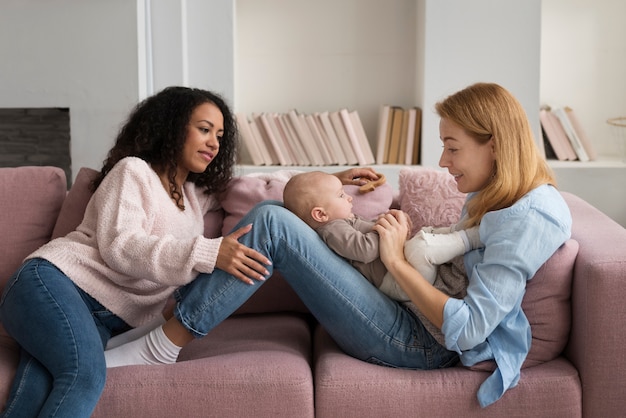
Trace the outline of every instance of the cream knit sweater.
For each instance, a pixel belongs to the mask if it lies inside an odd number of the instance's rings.
[[[51,262],[67,275],[74,283],[132,326],[141,325],[160,313],[167,299],[177,287],[189,283],[200,273],[212,273],[222,238],[208,239],[202,236],[204,230],[203,215],[209,210],[218,207],[217,201],[191,183],[185,183],[183,191],[185,210],[180,210],[171,199],[156,174],[146,162],[138,158],[129,157],[120,161],[106,176],[87,205],[83,221],[76,230],[63,237],[55,239],[34,252],[28,258],[41,257]]]

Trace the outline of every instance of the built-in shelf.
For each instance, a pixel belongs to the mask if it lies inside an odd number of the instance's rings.
[[[615,157],[602,157],[595,160],[586,162],[576,161],[570,161],[548,160],[549,165],[553,168],[571,168],[575,169],[598,168],[621,168],[626,169],[626,159],[623,159]]]

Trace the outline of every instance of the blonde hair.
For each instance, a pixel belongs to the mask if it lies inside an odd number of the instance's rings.
[[[464,129],[466,133],[481,144],[493,139],[495,156],[494,171],[490,182],[467,203],[467,214],[466,227],[478,225],[485,213],[511,206],[531,190],[542,184],[557,185],[552,171],[539,153],[527,116],[522,106],[510,92],[495,83],[476,83],[450,96],[435,105],[436,111],[440,117],[450,120]]]

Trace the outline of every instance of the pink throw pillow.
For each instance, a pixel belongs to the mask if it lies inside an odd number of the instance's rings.
[[[548,259],[531,280],[527,282],[526,291],[522,303],[522,308],[530,324],[532,337],[531,346],[529,353],[521,369],[538,365],[553,360],[563,352],[568,341],[571,325],[571,291],[574,265],[579,246],[577,241],[569,239]],[[491,361],[485,361],[470,367],[472,370],[491,371],[495,369],[495,363]]]
[[[579,245],[577,241],[570,239],[564,243],[527,283],[525,295],[522,302],[522,308],[531,326],[532,338],[531,348],[523,367],[528,367],[552,360],[562,353],[568,340],[571,326],[571,293],[574,263],[578,253]]]
[[[400,209],[407,213],[413,224],[412,236],[424,226],[450,226],[458,221],[467,194],[459,192],[452,176],[446,172],[434,169],[421,167],[401,168],[399,175],[399,199]]]
[[[282,196],[285,185],[289,179],[300,171],[288,170],[278,170],[272,173],[255,173],[234,178],[227,189],[219,198],[221,204],[225,212],[225,216],[222,231],[223,235],[227,235],[241,218],[258,203],[267,200],[275,200],[282,201]],[[393,187],[388,184],[383,184],[370,193],[359,194],[358,186],[345,186],[345,191],[353,197],[353,212],[367,219],[374,219],[380,214],[385,212],[390,208],[393,198]]]
[[[64,236],[75,229],[79,225],[83,218],[86,206],[91,197],[92,193],[89,189],[89,184],[99,172],[90,168],[82,167],[79,171],[74,182],[65,199],[52,234],[53,239],[59,237]]]

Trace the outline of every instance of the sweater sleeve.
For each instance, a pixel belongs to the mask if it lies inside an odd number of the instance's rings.
[[[98,247],[103,261],[112,269],[129,278],[137,278],[174,286],[185,284],[194,279],[200,271],[209,273],[213,270],[222,238],[208,239],[202,236],[202,218],[200,213],[198,226],[195,230],[182,221],[188,221],[177,207],[172,203],[149,166],[140,159],[130,158],[121,161],[106,177],[94,194],[92,201]]]
[[[339,255],[349,260],[365,263],[369,263],[379,258],[379,238],[377,233],[372,230],[374,223],[357,218],[352,220],[343,220],[343,219],[332,221],[318,229],[318,233],[330,248]]]

